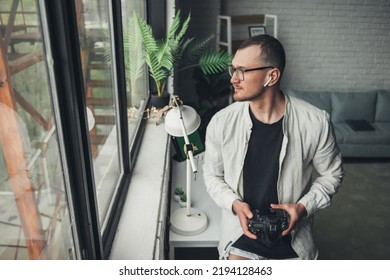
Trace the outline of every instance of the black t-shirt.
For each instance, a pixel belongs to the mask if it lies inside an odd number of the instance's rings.
[[[283,136],[282,123],[283,117],[278,122],[271,124],[265,124],[257,120],[250,110],[250,114],[253,125],[243,169],[244,197],[244,201],[250,205],[251,209],[269,209],[271,203],[278,204],[277,188],[277,184],[279,172],[279,158]],[[293,258],[297,256],[291,245],[291,235],[282,237],[280,242],[276,245],[272,247],[268,247],[259,240],[253,240],[244,235],[233,244],[234,247],[263,256],[263,257],[275,259]]]
[[[260,209],[269,208],[271,203],[278,203],[277,188],[277,184],[279,169],[279,156],[283,137],[282,126],[282,117],[278,122],[271,124],[265,124],[259,121],[250,113],[253,125],[244,164],[243,172],[244,194],[244,200],[249,204],[252,209]]]

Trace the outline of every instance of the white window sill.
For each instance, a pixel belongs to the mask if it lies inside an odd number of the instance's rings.
[[[167,202],[170,167],[170,138],[165,131],[163,123],[156,126],[152,120],[149,120],[146,126],[140,149],[133,172],[126,200],[116,233],[109,259],[114,260],[129,260],[133,259],[141,260],[160,259],[164,258],[163,251],[165,224],[165,219],[167,212]]]

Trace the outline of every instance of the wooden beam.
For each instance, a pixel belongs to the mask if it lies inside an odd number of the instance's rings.
[[[27,113],[29,113],[32,118],[38,123],[47,131],[51,130],[52,125],[51,120],[47,121],[26,99],[15,89],[13,89],[15,99],[20,106],[25,109]]]
[[[4,35],[4,40],[5,50],[7,50],[10,42],[16,15],[17,10],[19,2],[19,0],[13,0],[11,9],[7,25],[7,27],[6,31]]]
[[[18,58],[11,61],[8,61],[8,65],[10,69],[10,74],[12,75],[17,73],[39,62],[43,60],[43,53],[41,51],[34,53],[30,53],[26,55],[24,55]]]
[[[0,44],[0,138],[0,143],[2,147],[8,173],[13,190],[18,211],[25,238],[30,259],[40,259],[45,245],[45,239],[40,214],[39,215],[33,184],[31,180],[25,157],[24,137],[28,137],[28,135],[23,135],[23,131],[21,125],[21,120],[16,111],[15,100],[13,96],[13,92],[10,75],[7,63],[5,50],[2,44]]]

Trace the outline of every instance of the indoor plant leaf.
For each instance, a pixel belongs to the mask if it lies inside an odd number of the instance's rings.
[[[188,29],[191,18],[190,13],[182,23],[180,9],[176,13],[165,39],[157,40],[154,38],[151,26],[146,23],[141,17],[137,16],[137,21],[143,42],[143,47],[145,59],[147,65],[151,76],[154,80],[157,88],[158,95],[162,96],[169,76],[176,72],[196,67],[200,67],[205,74],[214,74],[225,70],[230,63],[232,58],[229,54],[219,51],[207,52],[206,50],[210,42],[214,36],[213,35],[203,40],[185,39],[185,35]]]

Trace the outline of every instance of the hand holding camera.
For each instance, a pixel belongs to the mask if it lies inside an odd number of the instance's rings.
[[[274,209],[253,210],[253,218],[249,220],[248,228],[250,232],[256,235],[258,239],[262,241],[263,244],[269,247],[275,246],[279,241],[282,235],[282,232],[288,228],[290,219],[289,214],[285,210],[281,209]]]

